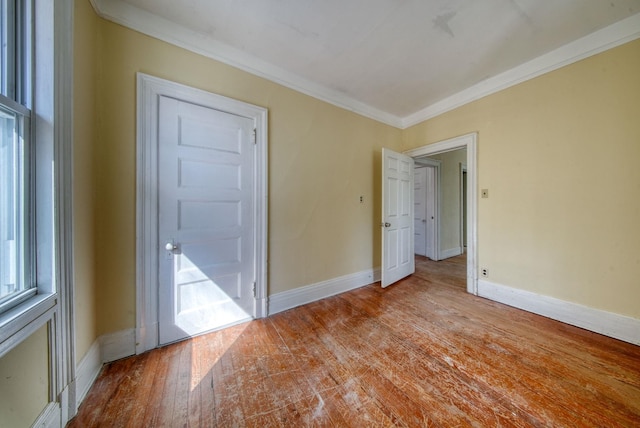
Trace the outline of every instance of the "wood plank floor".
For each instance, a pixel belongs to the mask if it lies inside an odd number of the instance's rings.
[[[640,347],[628,344],[467,294],[464,290],[465,265],[463,256],[436,263],[418,256],[416,274],[384,290],[375,284],[269,317],[189,340],[106,365],[69,427],[216,427],[304,427],[308,426],[373,427],[463,427],[640,427]]]

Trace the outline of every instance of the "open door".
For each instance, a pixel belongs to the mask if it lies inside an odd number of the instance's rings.
[[[382,188],[382,262],[381,283],[382,287],[386,287],[415,272],[414,245],[414,199],[414,162],[412,158],[385,148],[383,148],[382,175],[383,179]]]

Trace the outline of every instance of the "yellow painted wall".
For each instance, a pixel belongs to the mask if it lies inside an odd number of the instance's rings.
[[[640,319],[640,254],[638,250],[640,207],[640,40],[636,40],[469,104],[403,131],[403,148],[409,149],[475,131],[479,132],[478,149],[478,187],[489,189],[489,199],[479,199],[478,229],[479,266],[488,268],[493,282]]]
[[[74,34],[74,145],[73,180],[74,276],[76,362],[80,361],[98,336],[96,314],[96,286],[94,274],[95,257],[94,248],[99,244],[94,238],[95,201],[99,197],[94,176],[96,147],[98,146],[97,131],[98,118],[96,112],[97,73],[99,62],[99,53],[96,49],[99,21],[88,0],[76,0],[74,12],[75,17]]]
[[[15,428],[30,427],[45,408],[49,400],[49,385],[48,348],[47,327],[42,327],[0,359],[0,427]]]
[[[633,42],[485,98],[403,131],[362,117],[252,75],[95,17],[84,1],[78,14],[76,34],[76,49],[88,54],[99,52],[92,63],[76,58],[82,71],[76,85],[86,97],[76,94],[77,110],[86,115],[86,124],[76,124],[76,169],[91,185],[79,184],[74,188],[77,200],[92,201],[89,208],[77,208],[75,227],[89,234],[76,239],[77,249],[93,249],[92,256],[77,256],[76,280],[94,284],[77,293],[87,305],[78,315],[89,323],[78,332],[79,358],[95,336],[134,327],[135,320],[135,73],[139,71],[269,108],[269,295],[378,266],[380,257],[379,210],[380,148],[409,149],[477,130],[479,134],[479,188],[490,188],[491,199],[479,201],[479,266],[490,268],[491,281],[639,318],[640,310],[631,303],[639,297],[636,285],[640,261],[633,247],[639,236],[635,223],[640,207],[637,201],[639,174],[632,162],[639,158],[640,125],[636,119],[640,69],[639,41]],[[92,318],[94,301],[97,320]]]
[[[98,49],[101,55],[98,96],[98,139],[93,149],[97,158],[94,214],[96,223],[95,270],[99,334],[135,327],[135,141],[136,71],[146,73],[268,108],[269,118],[269,295],[379,266],[380,250],[379,211],[381,146],[398,149],[401,145],[401,131],[328,104],[210,59],[192,53],[100,19]],[[364,204],[359,203],[359,195],[364,196]]]
[[[460,225],[461,220],[460,163],[466,164],[466,149],[460,149],[436,155],[429,156],[429,158],[441,161],[440,176],[440,251],[447,251],[459,249],[461,245],[461,232]]]

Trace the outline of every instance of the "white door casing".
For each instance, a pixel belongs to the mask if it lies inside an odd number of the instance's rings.
[[[416,158],[438,154],[462,148],[466,148],[467,152],[467,157],[466,161],[467,167],[467,278],[467,292],[478,295],[478,268],[477,245],[478,241],[477,234],[477,215],[478,210],[477,189],[477,139],[478,135],[476,132],[464,135],[406,151],[403,154]]]
[[[467,187],[467,182],[466,184],[467,176],[467,167],[465,163],[460,163],[459,169],[460,173],[460,205],[461,209],[460,220],[460,247],[464,249],[467,247],[467,236],[466,232],[467,226],[467,206],[466,208],[467,201],[466,197]]]
[[[412,158],[385,148],[382,148],[382,178],[382,251],[381,284],[383,288],[415,272],[414,241],[414,232],[413,228],[414,216],[414,185],[413,180],[414,162]]]
[[[255,283],[255,295],[250,306],[251,318],[266,317],[267,259],[267,110],[263,108],[144,74],[137,73],[137,151],[136,240],[136,353],[141,353],[159,346],[159,270],[162,257],[167,257],[174,263],[175,255],[165,249],[164,237],[159,236],[160,224],[158,209],[160,202],[159,188],[160,174],[167,171],[159,162],[160,99],[167,98],[184,101],[188,104],[201,107],[205,111],[214,110],[250,120],[255,130],[254,156],[251,162],[253,172],[251,177],[253,192],[251,199],[251,210],[253,214],[251,233],[253,240],[253,260]],[[205,217],[200,211],[191,211],[191,221],[197,223]],[[177,247],[174,252],[180,253],[180,243],[173,238]]]
[[[159,166],[158,186],[159,192],[159,344],[166,344],[216,329],[252,319],[254,311],[253,284],[255,280],[253,186],[254,144],[252,140],[254,123],[252,119],[160,95],[158,140]]]

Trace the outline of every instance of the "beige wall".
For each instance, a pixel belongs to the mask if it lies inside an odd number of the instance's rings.
[[[47,327],[42,327],[0,359],[0,426],[13,428],[30,427],[45,408],[49,400],[49,382]]]
[[[479,266],[489,268],[492,281],[640,319],[640,255],[638,251],[640,207],[640,122],[637,118],[640,93],[640,40],[630,43],[485,98],[401,132],[214,61],[98,19],[86,0],[76,0],[74,94],[74,263],[77,362],[99,335],[135,327],[135,72],[141,71],[269,108],[270,135],[269,290],[271,294],[379,266],[380,148],[408,149],[475,131],[479,132],[479,188],[489,188],[491,198],[479,200]],[[29,426],[48,402],[48,339],[44,327],[0,360],[0,421],[9,426]]]
[[[403,134],[403,148],[409,149],[475,131],[479,132],[478,153],[478,187],[489,189],[489,199],[479,199],[478,230],[479,266],[489,268],[490,281],[640,319],[640,288],[637,281],[640,276],[640,228],[637,223],[640,216],[640,126],[638,102],[640,95],[640,39],[629,43],[482,99],[405,130]]]
[[[98,138],[93,149],[97,155],[94,211],[96,224],[95,275],[99,334],[135,327],[135,78],[139,71],[269,108],[269,295],[378,266],[380,257],[379,204],[379,159],[382,146],[400,149],[402,131],[362,117],[252,75],[102,20],[96,28],[99,33],[98,51],[101,55],[98,96]],[[359,195],[364,196],[364,204],[359,203]]]
[[[640,310],[632,303],[640,297],[635,283],[640,263],[634,247],[639,238],[635,220],[640,209],[637,184],[640,176],[633,162],[639,158],[640,124],[635,120],[639,91],[640,49],[637,41],[493,95],[403,131],[383,125],[225,65],[97,18],[85,0],[76,0],[75,153],[74,209],[76,234],[76,301],[78,361],[98,335],[130,328],[135,326],[135,73],[140,71],[269,108],[269,165],[269,291],[270,295],[379,265],[380,148],[408,149],[474,131],[479,131],[479,188],[490,188],[490,199],[479,201],[479,264],[490,269],[492,281],[639,318]]]
[[[460,249],[461,245],[461,207],[460,164],[466,164],[466,149],[456,150],[428,157],[432,159],[441,161],[440,174],[440,250],[444,251]]]
[[[91,345],[98,338],[96,311],[96,284],[94,274],[95,257],[94,248],[99,244],[94,238],[95,201],[99,198],[94,175],[96,161],[95,156],[97,141],[96,89],[98,84],[97,75],[99,57],[97,48],[99,20],[88,1],[84,0],[76,0],[74,13],[75,17],[74,32],[74,117],[73,178],[74,278],[76,363],[84,356]]]

